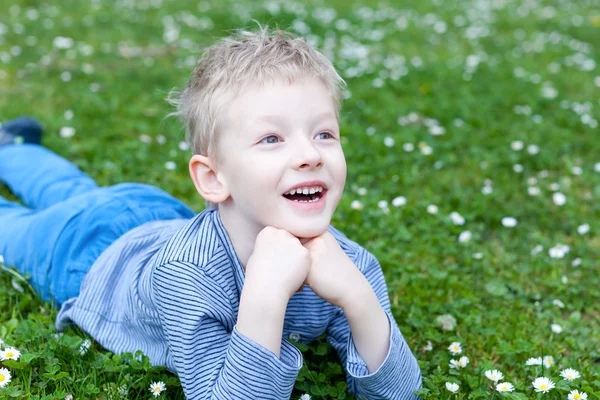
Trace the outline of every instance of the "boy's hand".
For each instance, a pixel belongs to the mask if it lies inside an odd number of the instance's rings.
[[[248,261],[246,269],[246,283],[255,287],[265,294],[269,293],[277,295],[285,296],[285,300],[289,300],[295,292],[299,290],[303,285],[310,268],[310,259],[309,250],[303,246],[298,239],[285,230],[267,226],[259,234],[256,239],[254,250]]]
[[[369,372],[373,373],[381,366],[388,352],[390,343],[390,325],[388,318],[368,280],[343,251],[332,234],[326,232],[304,244],[310,251],[311,265],[306,282],[317,295],[332,304],[338,306],[342,309],[350,327],[352,338],[360,355],[366,363]]]
[[[372,292],[370,285],[364,276],[352,261],[347,256],[331,233],[327,231],[321,235],[312,239],[303,245],[310,251],[311,266],[305,283],[309,285],[314,293],[330,303],[343,309],[351,305],[352,301],[358,301],[366,293]]]
[[[240,333],[279,357],[281,348],[283,326],[287,304],[292,295],[303,285],[310,267],[310,260],[309,251],[302,245],[298,239],[286,231],[272,227],[265,227],[256,238],[254,250],[247,263],[245,281],[240,298],[240,303],[237,321],[237,328]]]

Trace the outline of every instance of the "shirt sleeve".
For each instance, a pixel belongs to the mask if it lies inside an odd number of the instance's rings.
[[[225,291],[213,280],[192,264],[172,262],[161,266],[155,272],[153,282],[153,295],[166,341],[169,354],[167,366],[178,374],[187,399],[224,399],[243,398],[278,399],[289,398],[299,371],[303,363],[302,356],[298,349],[282,339],[280,357],[239,333],[234,325],[232,305]]]
[[[422,386],[421,371],[415,358],[403,337],[391,312],[390,303],[384,276],[378,261],[375,257],[363,249],[363,254],[357,258],[356,264],[366,277],[374,290],[388,318],[390,325],[390,343],[388,353],[380,367],[374,373],[369,373],[366,363],[359,354],[351,335],[350,327],[342,310],[339,310],[327,329],[328,340],[338,353],[346,371],[349,390],[353,392],[357,397],[368,399],[419,399],[413,393]]]

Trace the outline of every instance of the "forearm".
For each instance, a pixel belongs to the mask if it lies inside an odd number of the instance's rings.
[[[243,335],[273,353],[278,357],[280,356],[283,326],[288,299],[284,296],[280,295],[273,291],[260,289],[251,283],[247,281],[242,291],[237,322],[237,330]]]
[[[388,318],[372,288],[368,286],[342,307],[351,330],[352,337],[356,347],[361,357],[365,362],[370,373],[375,372],[381,365],[385,359],[388,353],[390,344],[390,326]]]

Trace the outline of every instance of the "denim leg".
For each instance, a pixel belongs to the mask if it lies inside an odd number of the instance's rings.
[[[42,287],[46,285],[47,267],[49,263],[51,252],[50,246],[54,245],[48,240],[44,240],[42,236],[35,231],[36,227],[37,215],[35,211],[13,202],[11,202],[0,196],[0,253],[4,259],[6,266],[15,266],[22,275],[31,275],[31,281],[35,289],[39,291],[44,291]]]
[[[4,182],[16,196],[22,199],[25,204],[34,209],[44,209],[72,197],[89,191],[98,187],[94,181],[70,162],[44,147],[34,144],[11,144],[0,147],[0,181]]]

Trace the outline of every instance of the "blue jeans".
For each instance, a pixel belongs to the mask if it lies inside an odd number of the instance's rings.
[[[77,296],[84,276],[101,253],[114,241],[131,229],[150,221],[193,217],[195,213],[183,203],[156,187],[135,183],[124,183],[108,187],[100,187],[87,175],[70,162],[41,146],[33,144],[8,145],[0,146],[0,178],[28,207],[12,202],[0,196],[0,252],[7,266],[15,266],[22,275],[29,274],[31,284],[43,299],[61,304],[70,298]]]

